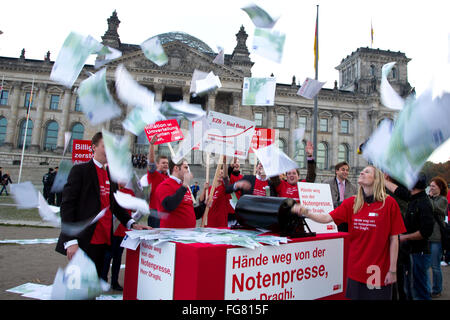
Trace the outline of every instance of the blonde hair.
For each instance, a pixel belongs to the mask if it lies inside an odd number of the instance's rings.
[[[374,201],[379,202],[383,202],[383,205],[380,209],[384,206],[387,196],[385,188],[385,184],[384,175],[381,171],[372,165],[366,166],[374,169],[374,176],[373,191]],[[353,213],[355,214],[360,211],[363,206],[365,200],[364,199],[363,189],[361,185],[359,185],[358,190],[355,201],[354,200]]]

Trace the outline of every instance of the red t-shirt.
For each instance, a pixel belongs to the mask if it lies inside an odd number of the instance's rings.
[[[330,213],[331,216],[336,224],[344,223],[348,223],[348,231],[350,234],[350,240],[348,262],[348,277],[356,281],[363,283],[367,283],[367,279],[375,272],[367,269],[371,266],[378,266],[380,269],[380,285],[384,285],[384,280],[389,270],[390,265],[389,240],[390,236],[397,235],[406,232],[405,228],[398,204],[393,198],[388,196],[383,207],[383,202],[365,203],[360,211],[354,215],[353,210],[353,205],[356,198],[357,197],[353,196],[344,200],[342,204]]]
[[[155,171],[151,173],[147,170],[147,176],[148,184],[151,185],[151,190],[150,194],[149,207],[151,209],[157,209],[156,203],[157,203],[155,192],[160,183],[169,178],[168,174],[163,174],[157,171]]]
[[[233,184],[239,181],[244,177],[242,176],[244,175],[240,174],[237,176],[230,174],[230,184]],[[228,194],[228,207],[229,213],[230,213],[234,214],[235,212],[234,208],[230,205],[229,200],[232,199],[231,194]],[[240,190],[234,191],[235,194],[237,199],[239,200],[242,194]]]
[[[279,197],[285,197],[294,199],[297,202],[299,202],[299,197],[298,186],[297,184],[293,185],[289,184],[287,181],[281,180],[281,183],[276,187],[276,191]]]
[[[208,222],[206,227],[219,228],[228,226],[228,212],[229,212],[228,208],[229,202],[223,183],[216,187],[214,192],[212,205],[208,213]],[[210,186],[208,194],[211,192],[212,186]]]
[[[161,217],[160,224],[160,228],[195,228],[196,224],[196,220],[191,194],[188,190],[186,192],[183,199],[176,209],[171,212],[169,212],[167,216]],[[156,191],[156,203],[158,212],[167,213],[162,205],[162,201],[168,196],[173,196],[181,186],[178,182],[171,178],[169,178],[160,183]]]
[[[263,181],[255,177],[255,183],[253,193],[253,195],[262,196],[266,196],[266,190],[264,189],[267,185],[268,187],[268,180]]]
[[[106,244],[111,245],[112,218],[112,214],[109,207],[106,211],[103,217],[99,219],[96,223],[96,227],[93,235],[91,239],[91,244]],[[111,205],[110,204],[110,182],[107,173],[107,171],[95,165],[96,170],[99,183],[100,190],[100,194],[101,210]]]
[[[126,233],[124,232],[129,231],[121,222],[118,226],[114,233],[114,236],[121,237],[125,237]],[[135,194],[132,189],[122,188],[118,191],[125,193],[126,193],[132,196],[135,196]],[[131,217],[131,210],[127,210],[128,213]]]

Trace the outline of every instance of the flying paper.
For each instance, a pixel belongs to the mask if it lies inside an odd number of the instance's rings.
[[[274,19],[264,10],[255,4],[251,4],[247,6],[242,8],[241,9],[246,12],[256,27],[263,28],[271,28],[274,26],[278,19]]]
[[[253,52],[261,56],[273,61],[277,63],[281,62],[286,35],[277,31],[273,31],[257,28],[255,28],[252,49]]]
[[[128,131],[132,133],[137,136],[142,132],[147,125],[150,125],[158,121],[166,119],[165,118],[156,107],[136,107],[128,114],[126,119],[122,122],[122,126]]]
[[[93,126],[119,116],[121,115],[121,110],[117,104],[114,101],[108,90],[106,80],[106,69],[104,68],[81,83],[78,92],[81,109]]]
[[[213,63],[221,65],[224,65],[224,49],[220,47],[218,47],[219,52],[218,54],[213,61]]]
[[[161,113],[168,119],[185,119],[189,121],[196,121],[200,119],[206,115],[206,111],[202,109],[201,104],[190,104],[182,100],[177,102],[172,102],[164,101],[161,105],[159,109]]]
[[[70,132],[65,132],[64,136],[65,138],[65,142],[64,146],[63,155],[63,157],[65,153],[70,142],[72,133],[69,131]]]
[[[73,166],[72,162],[69,160],[62,160],[59,165],[57,174],[54,180],[51,190],[52,193],[57,193],[62,192],[62,191],[64,187],[67,182],[68,176]]]
[[[135,81],[131,75],[126,69],[122,63],[117,68],[115,74],[115,84],[118,96],[120,100],[126,104],[133,106],[138,106],[143,107],[149,109],[154,106],[154,93],[147,89],[146,87],[142,86]]]
[[[190,88],[190,93],[192,93],[196,92],[196,82],[199,80],[205,79],[208,75],[208,73],[207,72],[203,72],[196,69],[195,69],[192,76]]]
[[[16,184],[10,184],[10,191],[17,205],[18,209],[27,209],[34,208],[38,207],[39,203],[38,193],[30,181],[27,181],[22,183]]]
[[[410,97],[406,99],[404,107],[400,113],[396,122],[391,131],[387,124],[379,127],[370,138],[365,147],[363,153],[364,157],[381,169],[409,188],[412,189],[416,182],[418,174],[425,163],[434,150],[446,141],[450,136],[450,127],[447,120],[450,119],[450,93],[446,92],[441,97],[432,98],[432,90],[428,89],[417,99]]]
[[[168,63],[168,58],[164,51],[164,50],[158,37],[152,37],[142,43],[140,46],[146,57],[160,67]]]
[[[245,77],[243,82],[242,101],[242,105],[274,106],[276,83],[276,79],[272,77],[270,78],[249,78]]]
[[[273,177],[286,172],[290,170],[298,168],[297,163],[293,161],[283,152],[274,144],[273,144],[266,147],[255,150],[255,154],[262,164],[265,172],[268,177]]]
[[[95,265],[94,263],[80,247],[63,271],[60,267],[58,270],[52,287],[51,298],[53,300],[92,300],[101,295],[103,291],[109,290],[109,285],[98,277]]]
[[[102,47],[101,43],[100,43],[91,36],[84,36],[74,32],[71,32],[67,37],[62,47],[54,64],[50,75],[50,79],[67,87],[71,88],[78,77],[86,61],[91,54],[99,51]]]
[[[76,236],[83,232],[86,228],[95,223],[104,216],[106,212],[109,207],[107,207],[102,210],[92,219],[85,221],[76,222],[72,223],[68,222],[62,222],[61,225],[61,233],[70,236]]]
[[[61,225],[61,221],[60,217],[59,217],[55,214],[60,211],[58,207],[50,206],[48,204],[41,193],[39,191],[39,205],[38,210],[39,208],[39,213],[43,221],[45,221],[49,222],[56,227],[58,227]],[[56,207],[56,210],[52,209]]]
[[[300,162],[301,162],[305,159],[300,159],[300,151],[302,147],[303,143],[302,141],[304,136],[305,130],[305,128],[294,129],[294,137],[295,147],[294,156],[293,158]]]
[[[146,174],[144,175],[143,175],[139,181],[141,186],[143,187],[147,187],[149,185],[148,182],[147,174]]]
[[[313,99],[319,92],[323,86],[326,82],[320,82],[316,80],[310,78],[306,78],[306,79],[296,94],[308,99]]]
[[[391,62],[386,64],[382,68],[382,74],[380,88],[380,96],[382,104],[387,107],[391,109],[398,110],[402,110],[405,103],[403,99],[399,95],[391,86],[386,78],[395,64],[395,62]]]
[[[116,59],[122,56],[122,52],[116,49],[107,46],[103,46],[103,48],[98,52],[97,53],[98,55],[93,68],[98,69],[111,61]]]
[[[145,214],[149,214],[150,213],[148,204],[145,200],[134,197],[126,193],[125,193],[118,191],[114,194],[114,196],[118,204],[122,207],[126,209],[133,210],[137,210]]]
[[[196,80],[195,91],[193,95],[194,97],[198,95],[203,95],[216,89],[222,87],[222,85],[218,76],[214,75],[214,73],[210,72],[207,76],[206,78],[200,80]]]
[[[126,183],[131,179],[133,174],[133,170],[131,160],[130,144],[129,137],[125,136],[121,137],[113,134],[104,129],[102,131],[109,171],[112,180],[116,182],[121,182]]]

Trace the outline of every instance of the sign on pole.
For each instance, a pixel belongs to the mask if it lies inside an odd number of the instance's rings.
[[[145,127],[145,132],[149,141],[151,141],[152,137],[156,134],[158,134],[158,138],[154,144],[157,145],[181,140],[185,139],[176,119],[171,119],[169,120],[159,121]]]
[[[256,150],[263,147],[266,147],[274,143],[275,143],[275,135],[276,129],[259,128],[255,128],[255,132],[253,137],[252,138],[252,142],[250,150],[249,148],[249,153],[254,153],[254,150]]]

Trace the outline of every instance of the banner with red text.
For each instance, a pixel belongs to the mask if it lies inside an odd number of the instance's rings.
[[[299,182],[298,185],[300,204],[309,209],[313,214],[330,213],[334,208],[329,184],[307,183],[303,182]],[[338,232],[336,224],[333,222],[327,224],[323,224],[315,222],[310,219],[305,219],[312,232],[321,233],[331,233]]]
[[[175,243],[167,242],[154,246],[151,244],[155,241],[142,241],[140,245],[140,251],[138,277],[137,294],[137,300],[173,300],[175,269],[175,259],[176,245]]]
[[[251,147],[249,150],[249,153],[254,153],[253,149],[254,150],[256,150],[260,148],[266,147],[274,143],[275,143],[275,141],[276,129],[259,128],[255,128],[255,132],[252,138],[252,142]]]
[[[254,122],[244,119],[217,112],[211,111],[207,114],[206,122],[207,130],[202,138],[202,142],[200,145],[200,150],[207,152],[212,153],[245,159],[247,158],[247,154],[250,147],[255,128]]]
[[[231,248],[227,250],[225,285],[225,300],[308,300],[321,298],[343,292],[343,253],[344,240],[340,238],[327,240],[303,242],[273,246],[266,246],[254,249]]]
[[[93,158],[93,155],[91,145],[91,140],[73,140],[72,151],[72,163],[75,164],[86,162]]]
[[[169,120],[158,121],[150,125],[147,125],[144,129],[148,139],[150,141],[155,134],[158,134],[158,138],[155,143],[155,145],[177,141],[185,139],[176,119],[171,119]]]

